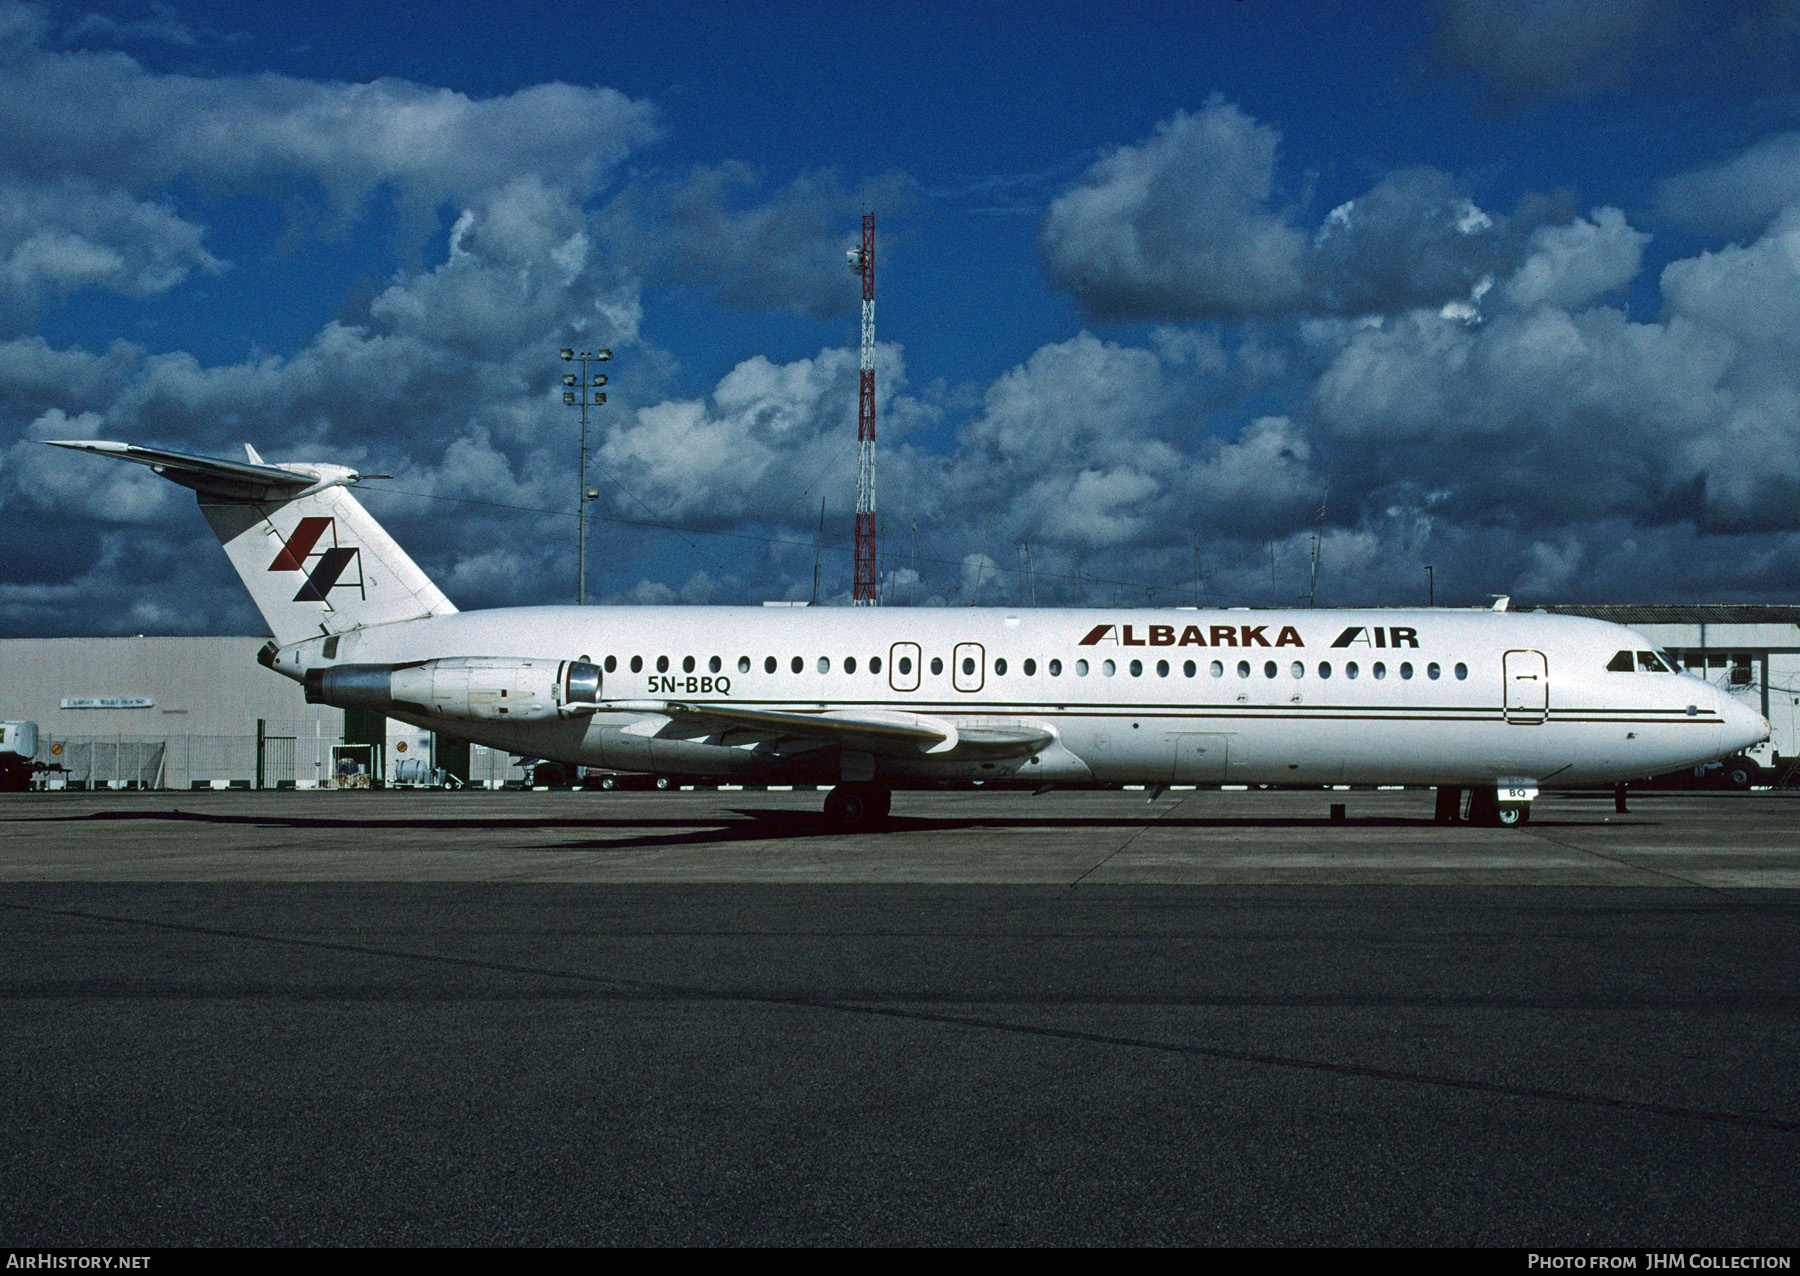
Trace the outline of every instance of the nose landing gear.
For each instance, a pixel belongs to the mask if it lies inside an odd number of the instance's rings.
[[[839,831],[865,831],[886,819],[891,807],[891,791],[879,785],[859,783],[841,784],[830,791],[825,801],[824,814],[827,825]]]
[[[1477,786],[1470,789],[1466,820],[1470,823],[1498,827],[1520,827],[1530,821],[1530,802],[1501,802],[1494,786]]]

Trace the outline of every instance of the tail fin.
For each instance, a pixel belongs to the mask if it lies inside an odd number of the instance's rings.
[[[78,440],[45,442],[150,466],[167,479],[195,490],[202,510],[277,641],[282,647],[307,637],[428,616],[451,614],[457,610],[346,488],[362,476],[344,467],[318,464],[267,465],[247,446],[250,463],[225,461],[114,442]]]

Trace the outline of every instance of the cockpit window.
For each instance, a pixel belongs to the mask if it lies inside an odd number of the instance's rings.
[[[1657,651],[1618,651],[1607,664],[1607,670],[1615,672],[1634,672],[1673,673],[1677,671],[1674,661],[1664,653]]]
[[[1635,668],[1632,651],[1619,651],[1611,658],[1606,667],[1608,671],[1619,672],[1630,672]]]

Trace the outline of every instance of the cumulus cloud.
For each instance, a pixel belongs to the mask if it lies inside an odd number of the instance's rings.
[[[55,51],[28,42],[0,55],[0,171],[18,178],[58,180],[71,172],[131,192],[160,190],[179,177],[202,188],[238,190],[310,179],[331,196],[340,214],[350,215],[376,188],[392,183],[404,207],[426,213],[445,200],[463,203],[524,173],[586,190],[610,164],[658,135],[654,109],[610,89],[544,83],[487,100],[391,78],[362,84],[324,83],[277,75],[205,78],[151,72],[123,53]]]
[[[71,176],[53,183],[0,182],[0,324],[17,331],[24,329],[45,297],[84,287],[102,287],[137,298],[165,292],[196,271],[218,274],[224,265],[203,247],[204,229],[162,205],[137,199],[119,189],[97,189],[92,182]]]
[[[1651,237],[1631,228],[1618,208],[1595,209],[1591,220],[1579,219],[1564,225],[1538,227],[1531,235],[1528,256],[1508,281],[1501,296],[1513,306],[1527,309],[1548,305],[1570,311],[1621,288],[1637,276],[1641,268],[1643,249]]]
[[[1500,97],[1522,99],[1589,93],[1621,79],[1643,43],[1666,29],[1678,6],[1670,0],[1444,0],[1439,13],[1436,37],[1440,55],[1485,77]]]
[[[1508,217],[1481,210],[1464,182],[1422,166],[1389,174],[1362,195],[1335,208],[1310,232],[1300,224],[1298,211],[1275,200],[1279,132],[1217,98],[1197,114],[1180,113],[1159,125],[1151,140],[1106,154],[1051,204],[1043,220],[1039,244],[1051,276],[1099,320],[1193,320],[1378,313],[1463,301],[1482,281],[1517,267],[1538,227],[1569,220],[1570,212],[1558,201],[1530,196]]]
[[[746,164],[730,162],[699,167],[681,179],[655,175],[635,183],[610,204],[602,223],[612,242],[653,282],[698,286],[711,291],[726,303],[747,310],[792,310],[822,319],[852,313],[859,301],[856,278],[846,267],[843,249],[855,240],[859,211],[882,213],[904,207],[910,197],[911,182],[893,174],[850,191],[831,173],[806,173],[765,199],[754,199],[760,180]]]
[[[1180,112],[1157,126],[1155,136],[1140,145],[1120,147],[1098,160],[1077,183],[1050,204],[1041,229],[1041,246],[1052,275],[1101,318],[1238,316],[1285,307],[1300,295],[1305,235],[1267,205],[1275,189],[1275,160],[1280,134],[1217,98],[1197,113]]]
[[[1763,139],[1728,161],[1667,179],[1660,187],[1660,206],[1666,215],[1701,230],[1744,240],[1762,232],[1786,209],[1800,202],[1800,133],[1784,133]]]

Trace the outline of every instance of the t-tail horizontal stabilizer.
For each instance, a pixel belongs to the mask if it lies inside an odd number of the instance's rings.
[[[347,467],[315,463],[267,464],[247,445],[248,462],[228,461],[109,441],[45,440],[52,445],[146,465],[165,478],[196,491],[202,509],[280,646],[311,636],[456,612],[455,608],[346,488],[362,476]]]

